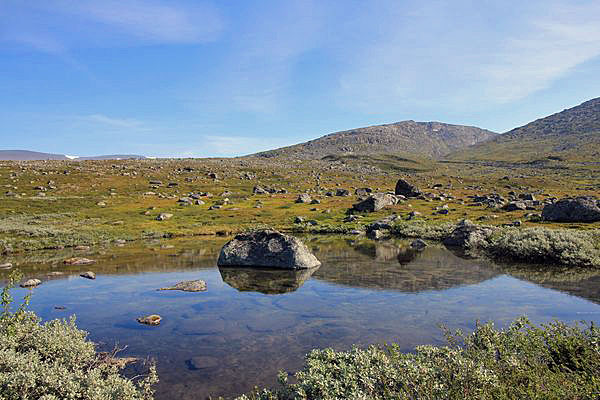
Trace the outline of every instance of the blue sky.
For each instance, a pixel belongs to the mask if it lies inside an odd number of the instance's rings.
[[[328,1],[274,1],[76,0],[0,0],[0,149],[24,149],[80,155],[125,153],[189,157],[240,155],[308,140],[334,131],[409,119],[473,125],[502,132],[600,95],[600,1],[508,1],[464,0],[432,1]]]

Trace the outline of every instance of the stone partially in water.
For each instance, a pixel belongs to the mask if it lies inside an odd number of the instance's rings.
[[[0,264],[0,269],[9,269],[13,267],[12,263],[4,263]]]
[[[283,234],[274,230],[259,230],[251,232],[239,234],[232,240],[225,245],[222,249],[217,262],[218,266],[239,266],[262,267],[289,269],[304,269],[317,267],[321,265],[320,261],[314,256],[307,246],[297,238]]]
[[[161,321],[161,316],[155,314],[147,316],[138,318],[137,317],[137,322],[148,325],[155,326],[159,325]]]
[[[32,288],[37,286],[42,283],[42,281],[38,279],[29,279],[21,284],[20,286],[24,288]]]
[[[95,260],[79,257],[75,257],[64,260],[64,264],[73,265],[84,265],[91,264],[95,263]]]
[[[417,239],[413,241],[410,246],[415,249],[416,249],[420,250],[425,248],[426,246],[427,248],[427,243],[421,239]]]
[[[159,291],[166,290],[177,290],[189,292],[198,292],[207,290],[206,282],[202,280],[192,280],[190,281],[184,281],[180,282],[173,286],[158,289]]]
[[[95,273],[91,271],[88,271],[81,274],[79,275],[82,277],[88,279],[92,279],[90,280],[96,279],[96,277]]]

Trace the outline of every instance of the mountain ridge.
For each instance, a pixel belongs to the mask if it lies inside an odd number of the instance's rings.
[[[478,143],[468,148],[459,150],[448,155],[449,159],[497,161],[529,161],[543,159],[600,160],[600,97],[583,102],[578,105],[538,119],[504,133],[484,143]]]
[[[53,160],[68,160],[75,161],[98,160],[108,160],[131,159],[146,159],[146,156],[134,155],[111,155],[89,156],[70,156],[63,154],[48,153],[26,150],[0,150],[0,161],[30,161]]]
[[[249,156],[266,157],[287,156],[308,159],[317,159],[330,155],[367,154],[407,154],[426,157],[438,158],[453,151],[494,137],[496,133],[478,127],[443,123],[435,121],[421,122],[408,120],[388,124],[376,125],[331,133],[309,141],[253,154]]]

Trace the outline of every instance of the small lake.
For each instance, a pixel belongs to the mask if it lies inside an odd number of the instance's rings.
[[[117,344],[128,347],[121,355],[156,359],[160,381],[157,388],[157,399],[201,399],[220,396],[232,397],[248,391],[255,386],[274,386],[278,370],[293,372],[302,366],[304,355],[314,348],[348,349],[354,344],[365,346],[376,343],[395,342],[408,352],[419,344],[444,344],[439,324],[471,331],[477,321],[493,321],[502,328],[518,316],[527,315],[535,324],[558,319],[567,322],[584,320],[600,323],[600,271],[578,270],[553,270],[531,266],[499,265],[481,260],[465,259],[440,246],[433,245],[420,252],[412,251],[405,240],[377,242],[346,237],[312,236],[303,238],[323,263],[319,269],[307,271],[256,270],[245,268],[216,268],[216,259],[225,239],[192,239],[148,242],[76,252],[72,250],[30,254],[0,262],[13,261],[24,272],[25,278],[39,277],[44,283],[34,289],[30,307],[44,319],[63,318],[76,315],[78,327],[90,332],[90,338],[100,344],[100,350],[110,350]],[[209,290],[198,293],[155,290],[184,280],[205,279]],[[74,255],[92,258],[99,262],[90,266],[64,266],[61,261]],[[158,313],[163,319],[160,327],[138,325],[136,317]],[[79,278],[79,273],[88,270],[96,272],[97,280]],[[21,299],[28,290],[15,288],[13,295]],[[0,278],[6,278],[7,271],[0,271]],[[133,374],[137,367],[128,367]]]

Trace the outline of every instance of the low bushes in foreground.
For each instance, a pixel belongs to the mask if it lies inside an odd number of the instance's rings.
[[[96,352],[94,344],[86,339],[87,333],[77,328],[74,321],[54,320],[44,323],[33,313],[26,310],[28,298],[18,310],[11,312],[10,307],[12,301],[9,292],[17,278],[13,275],[10,282],[2,291],[2,304],[4,309],[0,318],[0,399],[41,399],[45,400],[72,399],[98,400],[119,399],[153,399],[152,385],[158,381],[155,369],[152,365],[147,376],[134,382],[119,375],[120,364],[116,359],[104,356]]]
[[[519,318],[507,330],[497,330],[491,323],[479,325],[471,335],[446,333],[450,344],[444,347],[426,346],[417,347],[415,353],[404,354],[396,345],[382,347],[372,346],[366,349],[354,348],[347,352],[337,352],[331,349],[315,350],[308,354],[304,368],[295,375],[297,383],[288,384],[284,373],[280,375],[281,388],[272,390],[257,390],[238,399],[278,400],[321,399],[449,399],[597,399],[600,392],[600,329],[594,326],[570,326],[560,322],[555,322],[539,327],[533,325],[525,318]]]

